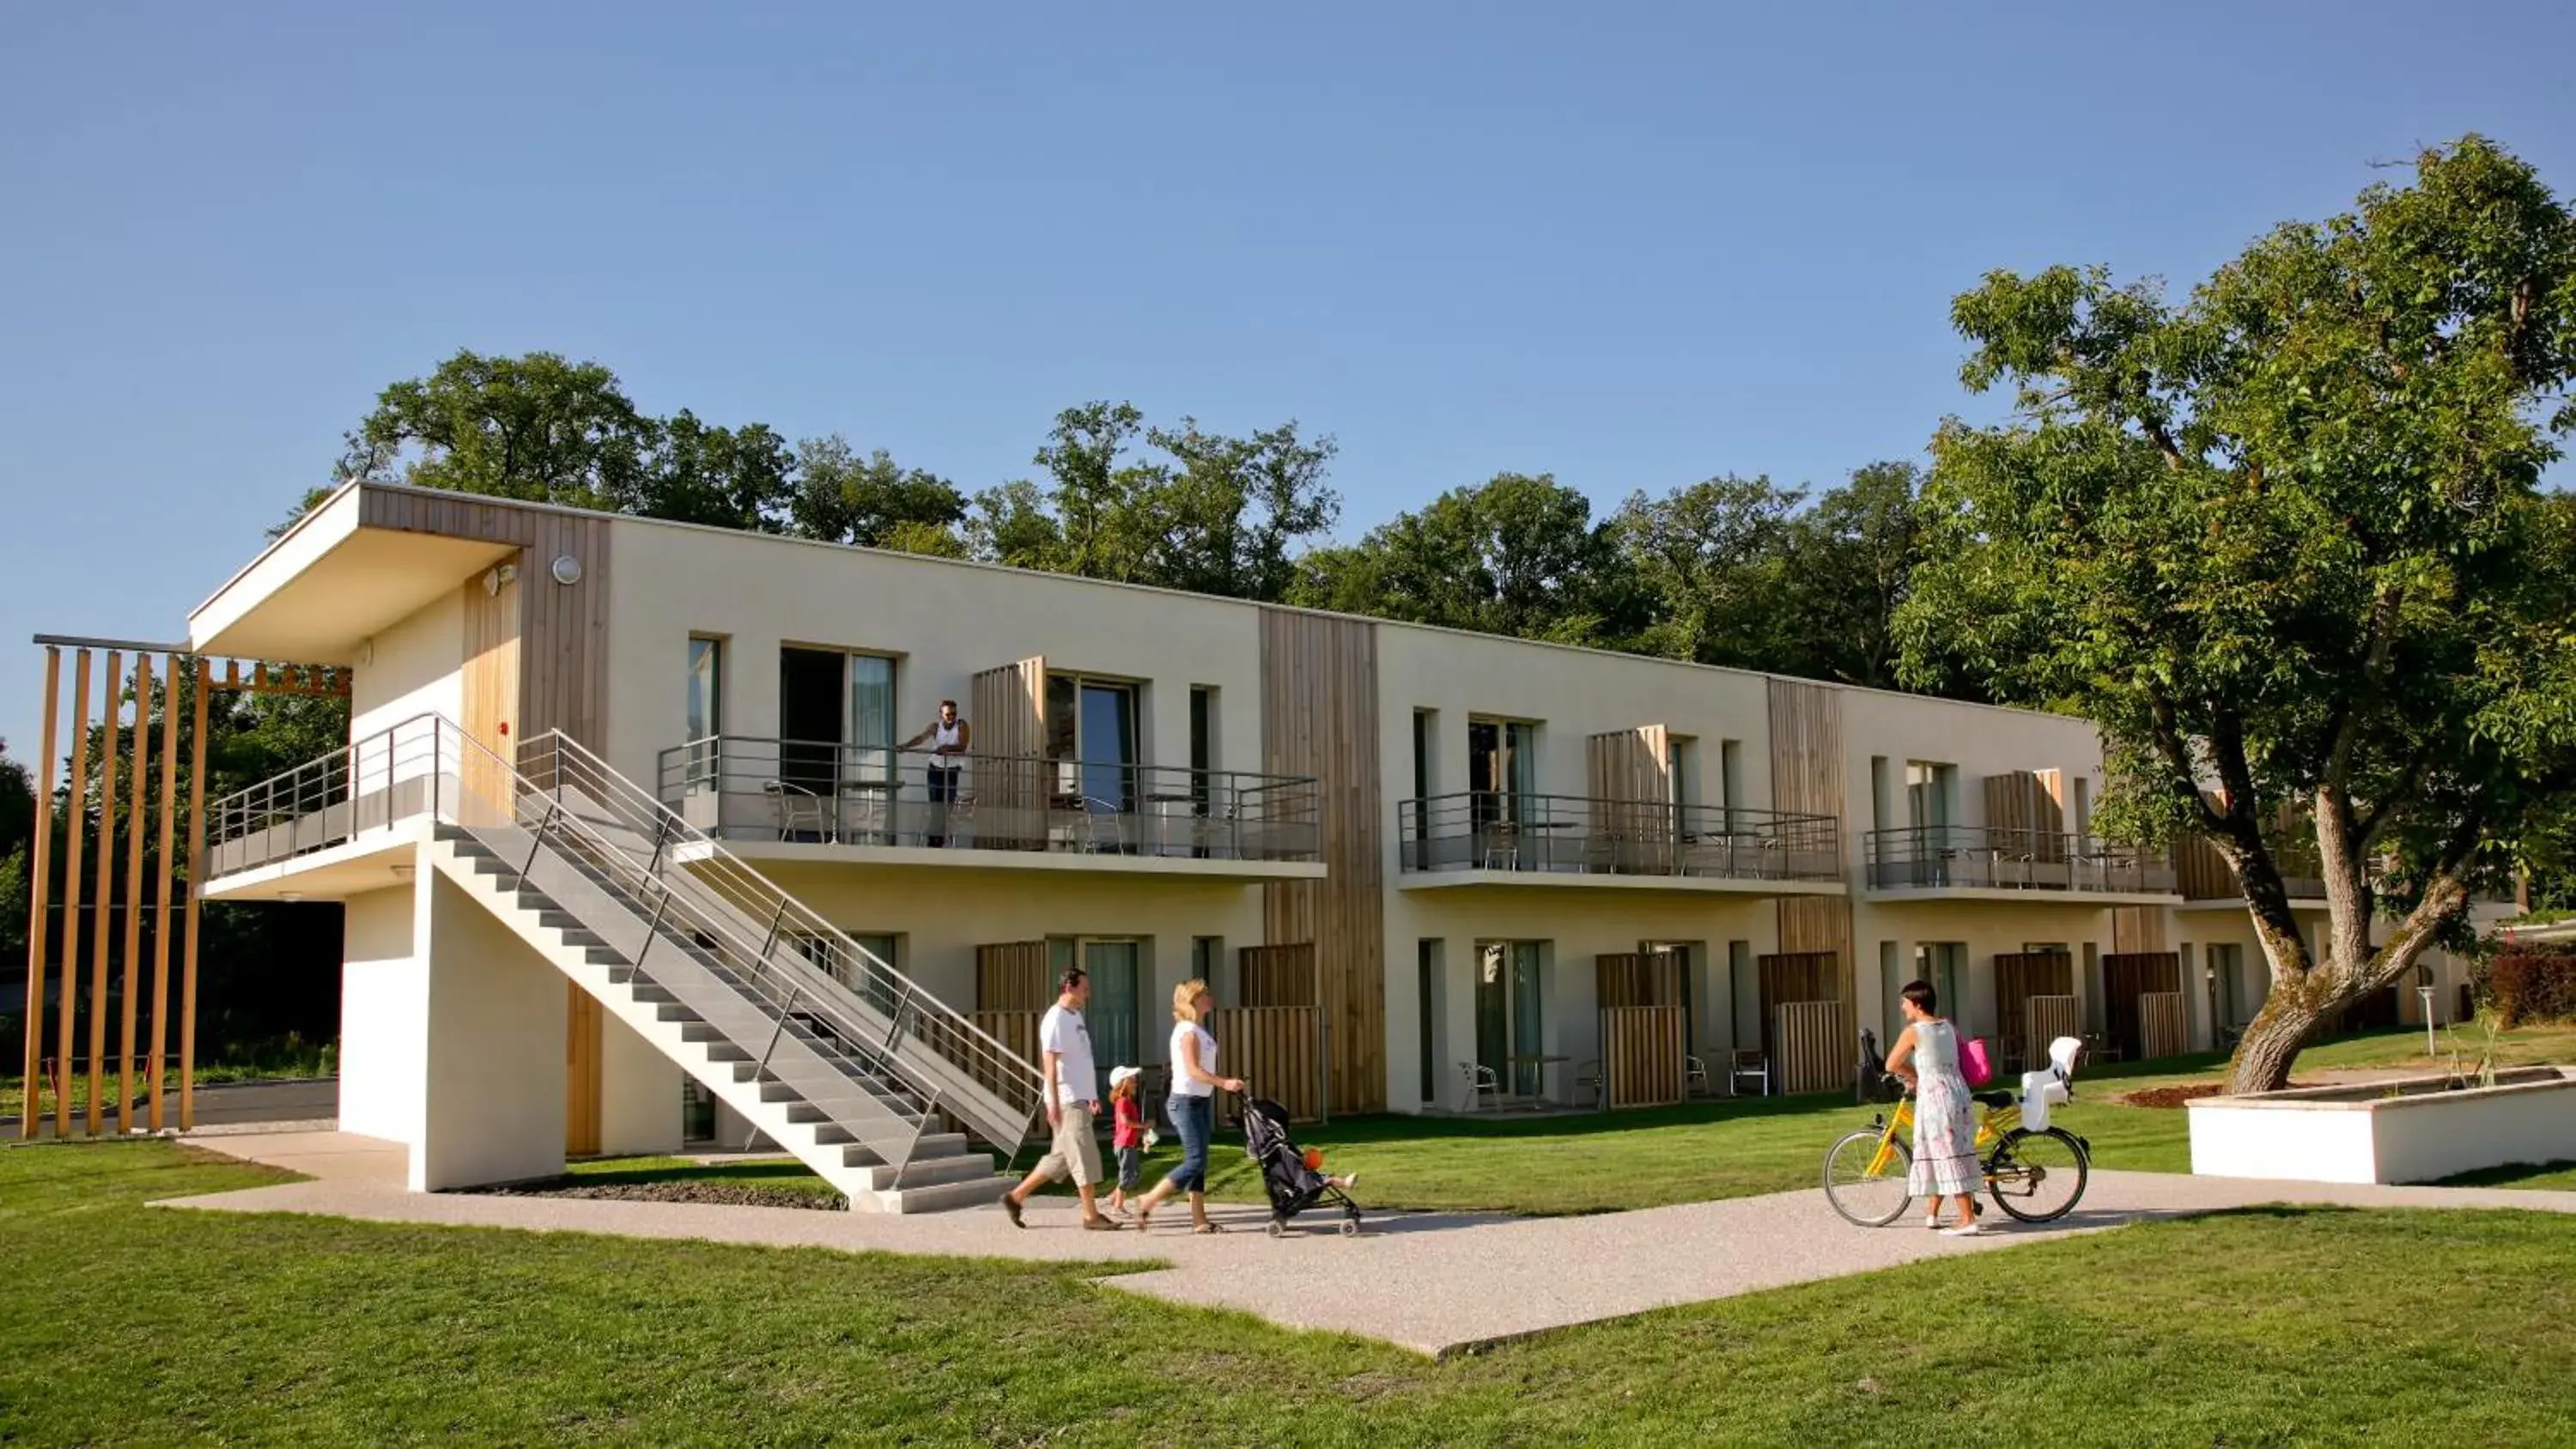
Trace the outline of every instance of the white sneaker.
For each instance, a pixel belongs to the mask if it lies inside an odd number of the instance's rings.
[[[1973,1219],[1960,1226],[1940,1230],[1943,1236],[1965,1237],[1986,1235],[1987,1231],[1981,1220]]]
[[[1943,1225],[1939,1216],[1935,1214],[1926,1216],[1923,1226],[1928,1230],[1935,1231],[1943,1231]]]

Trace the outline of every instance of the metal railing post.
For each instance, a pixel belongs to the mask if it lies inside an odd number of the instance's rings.
[[[671,893],[667,887],[662,887],[658,895],[654,912],[648,924],[647,934],[637,952],[632,966],[640,972],[645,959],[658,936],[663,918],[669,904]]]
[[[924,1103],[902,1161],[897,1164],[893,1188],[899,1190],[903,1187],[911,1164],[917,1155],[919,1144],[943,1094],[942,1089],[934,1086],[929,1097]]]
[[[526,880],[532,871],[534,860],[543,847],[548,829],[551,825],[560,806],[558,802],[550,802],[537,830],[526,862],[520,874],[522,881]]]

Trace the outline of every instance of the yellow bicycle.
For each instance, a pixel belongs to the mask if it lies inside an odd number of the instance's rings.
[[[2084,1138],[2048,1123],[2048,1107],[2071,1099],[2071,1076],[2078,1043],[2069,1037],[2052,1046],[2052,1067],[2025,1075],[2021,1100],[2005,1090],[1973,1093],[1981,1111],[1976,1141],[1986,1191],[1999,1208],[2018,1221],[2041,1223],[2064,1216],[2080,1201],[2089,1178],[2089,1144]],[[1892,1112],[1875,1115],[1870,1126],[1841,1137],[1826,1153],[1822,1178],[1827,1197],[1839,1215],[1859,1226],[1884,1226],[1900,1217],[1911,1203],[1909,1133],[1915,1104],[1909,1093]]]

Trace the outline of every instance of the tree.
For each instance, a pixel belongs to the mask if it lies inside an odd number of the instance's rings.
[[[1610,526],[1595,523],[1585,494],[1548,476],[1504,473],[1480,485],[1459,488],[1370,532],[1353,550],[1323,550],[1306,558],[1295,594],[1296,602],[1446,627],[1582,644],[1626,637],[1642,629],[1648,616],[1644,593],[1619,578]]]
[[[31,880],[31,849],[37,814],[33,788],[25,765],[7,755],[6,740],[0,740],[0,959],[22,967],[26,960]]]
[[[586,508],[632,512],[647,494],[648,467],[661,430],[633,406],[612,371],[597,363],[571,363],[555,353],[539,352],[520,357],[487,357],[462,349],[427,377],[397,382],[380,393],[376,409],[347,436],[339,475]]]
[[[803,441],[796,450],[796,478],[787,503],[788,530],[797,536],[847,544],[962,556],[966,549],[954,530],[967,516],[967,499],[952,483],[924,470],[902,468],[886,450],[878,449],[863,458],[840,434]]]
[[[1782,559],[1803,493],[1774,486],[1768,478],[1723,476],[1679,488],[1660,499],[1634,493],[1609,523],[1619,571],[1643,590],[1652,618],[1627,648],[1671,658],[1746,668],[1774,668]]]
[[[799,455],[765,424],[752,423],[736,429],[706,424],[686,409],[652,428],[653,447],[631,492],[617,500],[620,510],[648,517],[760,532],[780,531],[790,498],[796,494]]]
[[[1899,688],[1895,622],[1921,554],[1920,469],[1908,462],[1878,462],[1853,471],[1844,485],[1826,492],[1787,529],[1779,542],[1772,668],[1805,677],[1837,680],[1875,688]],[[1941,671],[1933,692],[1975,696],[1947,669]]]
[[[2150,285],[2115,286],[2102,270],[1996,274],[1954,302],[1953,320],[1973,345],[1962,378],[1973,390],[2012,385],[2017,415],[2004,427],[1945,424],[1935,440],[1929,545],[1899,616],[1908,673],[1920,685],[1950,651],[2006,700],[2076,708],[2101,724],[2112,781],[2105,826],[2150,842],[2201,830],[2236,870],[2275,983],[2234,1058],[2233,1090],[2278,1088],[2301,1046],[2345,1005],[2401,978],[2434,941],[2461,935],[2468,898],[2531,853],[2576,772],[2576,529],[2536,486],[2576,419],[2576,219],[2515,156],[2473,136],[2418,157],[2411,187],[2371,186],[2350,215],[2277,227],[2173,307]],[[2292,917],[2269,828],[2285,802],[2310,820],[2329,899],[2331,949],[2312,956]]]

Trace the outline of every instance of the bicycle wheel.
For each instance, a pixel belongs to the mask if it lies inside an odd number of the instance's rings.
[[[2054,1127],[2039,1132],[2016,1128],[2003,1139],[1986,1163],[1987,1187],[1991,1199],[2009,1215],[2023,1222],[2049,1222],[2069,1212],[2082,1197],[2090,1173],[2087,1154],[2070,1133]]]
[[[1838,1214],[1856,1225],[1876,1227],[1891,1223],[1905,1212],[1912,1198],[1909,1185],[1910,1153],[1902,1141],[1890,1139],[1882,1130],[1857,1130],[1839,1140],[1826,1154],[1822,1180],[1827,1197]]]

